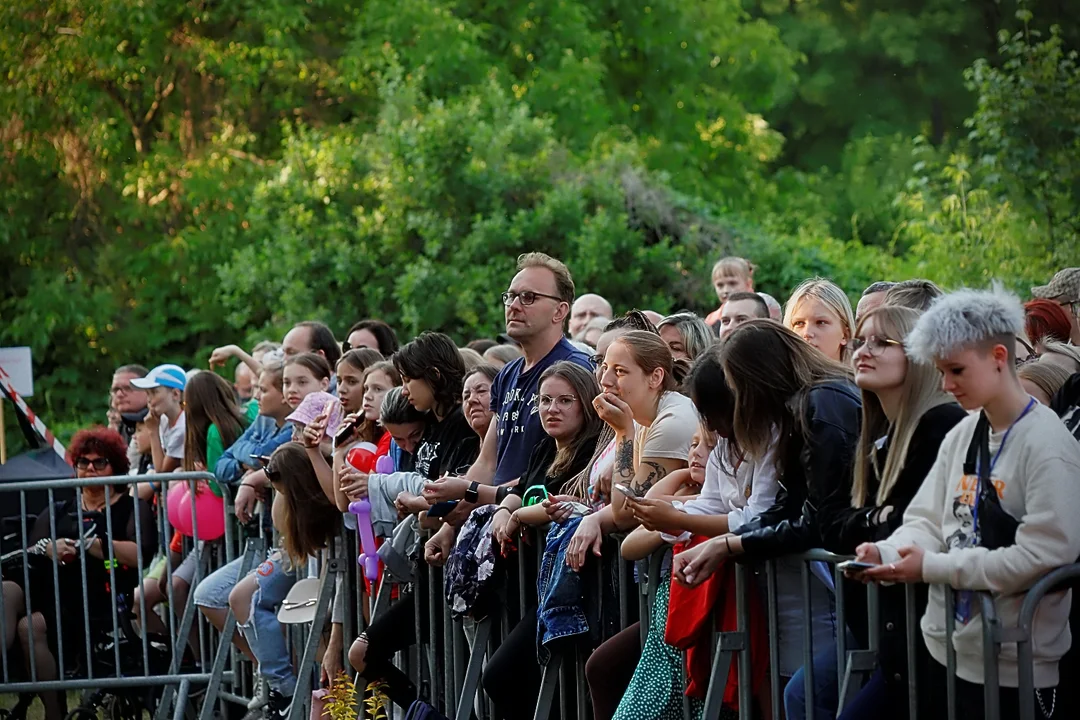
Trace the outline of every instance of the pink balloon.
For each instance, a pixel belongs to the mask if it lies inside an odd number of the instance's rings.
[[[181,518],[186,515],[190,525],[190,508],[186,513],[182,513],[180,507],[181,503],[186,496],[188,487],[186,482],[177,481],[172,483],[168,490],[166,499],[167,509],[167,517],[170,524],[174,529],[184,532]],[[186,534],[190,534],[190,527],[189,530]]]
[[[225,532],[224,500],[213,493],[207,485],[201,483],[200,488],[194,499],[195,508],[198,524],[198,539],[205,541],[212,541],[221,537]],[[189,523],[190,521],[190,508],[189,510]]]
[[[193,535],[189,487],[187,482],[183,482],[179,484],[183,488],[183,492],[179,496],[179,500],[177,504],[177,516],[174,528],[183,534],[189,537]]]
[[[216,496],[205,483],[198,483],[198,491],[194,497],[194,504],[198,525],[198,539],[205,541],[217,540],[225,533],[224,503],[223,498]],[[190,537],[194,536],[192,513],[192,496],[186,483],[177,483],[169,492],[169,515],[170,523],[183,534]],[[177,494],[177,502],[173,504],[174,491],[178,486],[183,492]]]

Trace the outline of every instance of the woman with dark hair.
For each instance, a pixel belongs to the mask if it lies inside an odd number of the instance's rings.
[[[399,349],[399,342],[395,332],[387,323],[374,319],[364,319],[351,326],[346,334],[346,338],[342,345],[343,352],[348,352],[353,349],[366,348],[376,350],[384,357],[391,357]]]
[[[454,342],[442,333],[424,332],[393,355],[392,361],[402,377],[401,397],[426,418],[427,423],[414,457],[415,473],[365,474],[347,467],[339,480],[348,500],[367,496],[372,504],[372,518],[375,523],[385,510],[396,518],[395,502],[402,491],[417,495],[417,480],[433,481],[444,475],[463,475],[479,453],[479,439],[464,416],[461,403],[465,372],[464,362]],[[370,682],[384,679],[388,698],[405,707],[416,698],[416,690],[405,674],[391,664],[393,654],[414,644],[428,631],[426,627],[416,628],[414,615],[417,598],[423,606],[427,601],[426,573],[420,572],[414,592],[408,591],[355,640],[348,653],[352,666]],[[421,607],[420,618],[428,618],[427,607]]]
[[[365,381],[369,369],[385,361],[377,350],[362,347],[352,349],[346,352],[338,363],[336,370],[338,380],[337,395],[342,405],[342,410],[345,415],[340,426],[335,444],[335,451],[346,449],[356,442],[366,442],[377,443],[383,433],[376,423],[369,422],[364,408],[365,388]]]
[[[250,422],[237,404],[233,386],[212,371],[199,371],[188,380],[184,392],[184,404],[186,420],[183,471],[214,471],[225,449],[231,446],[244,432]],[[146,631],[161,634],[167,634],[166,625],[152,608],[170,599],[168,590],[158,578],[150,577],[143,583],[142,591],[147,613],[143,615],[141,601],[135,608],[140,623]],[[173,570],[171,607],[177,616],[181,615],[194,580],[198,555],[191,550]],[[211,492],[220,497],[222,493],[216,482],[205,483],[200,481],[196,486],[198,491]],[[169,548],[178,557],[183,548],[181,533],[175,532]],[[195,627],[192,638],[198,635]]]
[[[540,379],[538,406],[545,437],[533,450],[527,467],[516,487],[500,487],[500,504],[492,519],[491,534],[506,552],[514,543],[522,525],[546,525],[550,521],[542,505],[523,506],[523,497],[535,487],[543,487],[548,494],[565,493],[567,485],[582,472],[592,456],[603,423],[592,404],[601,389],[590,371],[574,363],[561,360],[545,370]],[[526,706],[538,695],[542,669],[536,661],[537,607],[528,609],[488,662],[482,685],[500,713],[507,717],[513,716],[516,707]],[[534,567],[526,571],[529,577],[537,572]]]
[[[490,399],[491,386],[499,370],[490,364],[482,364],[468,371],[465,377],[462,396],[463,410],[470,426],[479,435],[482,444],[493,416]]]
[[[129,602],[142,573],[154,555],[158,542],[152,506],[127,492],[128,485],[84,485],[73,499],[39,515],[30,533],[26,553],[14,559],[22,562],[4,563],[3,582],[5,645],[10,650],[18,637],[28,673],[33,664],[39,683],[61,678],[65,668],[58,667],[56,656],[60,637],[55,598],[60,597],[65,619],[64,652],[67,659],[77,657],[84,668],[89,663],[82,633],[73,631],[82,625],[85,610],[93,627],[112,628],[114,623],[110,587]],[[101,426],[77,432],[68,448],[69,459],[79,479],[126,475],[130,469],[125,444],[119,433]],[[65,714],[63,693],[41,692],[47,720],[60,720]],[[23,563],[29,563],[29,589],[25,585]],[[26,617],[27,601],[33,610],[33,619]],[[84,586],[88,605],[82,608]]]
[[[861,399],[852,381],[851,370],[811,347],[792,331],[771,321],[753,320],[733,330],[720,345],[720,358],[729,384],[735,395],[734,438],[749,459],[762,460],[773,453],[780,485],[786,490],[773,507],[761,514],[757,522],[711,540],[675,556],[673,574],[683,584],[695,586],[711,575],[723,559],[743,555],[761,561],[801,552],[822,545],[821,529],[816,513],[834,493],[850,494],[861,413]],[[836,680],[825,672],[815,674],[815,683],[824,689]],[[786,706],[788,718],[802,718],[802,707]],[[820,708],[830,704],[823,691],[817,698]],[[819,642],[814,650],[825,651]]]
[[[278,609],[297,579],[298,571],[304,569],[309,558],[330,545],[341,529],[341,513],[324,493],[304,447],[298,442],[288,442],[275,450],[264,470],[275,492],[271,513],[274,527],[281,535],[281,547],[256,569],[238,582],[229,595],[229,604],[236,618],[237,624],[257,661],[259,674],[269,687],[266,717],[286,718],[295,692],[296,676],[282,629],[277,617]]]

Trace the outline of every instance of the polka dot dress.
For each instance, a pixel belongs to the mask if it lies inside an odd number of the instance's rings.
[[[660,580],[653,606],[650,611],[650,627],[638,666],[614,716],[614,720],[683,720],[683,695],[685,690],[681,677],[681,652],[663,641],[667,619],[670,585],[670,574],[666,573]],[[704,702],[690,697],[690,717],[694,720],[701,719]]]

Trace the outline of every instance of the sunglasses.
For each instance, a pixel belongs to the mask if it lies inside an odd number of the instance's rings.
[[[110,461],[106,458],[92,458],[80,457],[75,460],[75,467],[80,470],[85,470],[92,467],[97,471],[101,471],[110,466]]]
[[[264,467],[264,471],[269,481],[273,484],[280,482],[281,478],[280,472],[269,464]]]

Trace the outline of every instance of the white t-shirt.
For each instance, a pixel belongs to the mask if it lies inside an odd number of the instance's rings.
[[[638,426],[634,446],[636,466],[642,458],[663,458],[687,461],[693,437],[698,428],[699,422],[697,413],[690,399],[678,392],[668,391],[660,398],[655,418],[650,426]]]
[[[178,459],[182,461],[184,457],[184,446],[186,425],[185,415],[182,411],[176,421],[170,426],[167,416],[162,416],[159,425],[159,435],[165,456]]]

